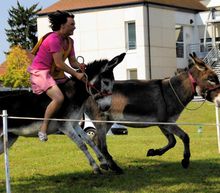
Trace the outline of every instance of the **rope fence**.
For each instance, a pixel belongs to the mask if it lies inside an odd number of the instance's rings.
[[[94,120],[87,120],[69,119],[63,119],[49,118],[47,119],[43,118],[25,117],[8,116],[7,118],[10,119],[30,120],[36,120],[40,121],[47,120],[52,121],[69,122],[86,122],[101,123],[105,122],[106,123],[111,123],[125,124],[137,124],[154,125],[186,125],[195,126],[199,125],[204,126],[215,126],[218,124],[216,123],[196,123],[180,122],[176,123],[170,122],[151,122],[131,121],[112,121]],[[1,114],[0,116],[2,116]]]
[[[6,193],[11,193],[10,180],[9,158],[8,155],[8,125],[7,123],[8,119],[37,120],[41,121],[44,120],[56,121],[69,122],[86,122],[101,123],[105,122],[106,123],[114,123],[123,124],[136,124],[155,125],[188,125],[192,126],[192,125],[201,127],[202,126],[216,126],[217,130],[218,150],[220,154],[220,132],[219,113],[219,109],[220,108],[216,107],[216,123],[183,123],[161,122],[145,122],[125,121],[112,121],[92,120],[87,120],[67,119],[57,119],[53,118],[49,119],[41,118],[28,117],[24,117],[8,116],[7,111],[8,110],[3,110],[1,115],[3,119],[3,134],[4,140],[3,138],[4,146],[4,155],[5,165],[6,185]]]

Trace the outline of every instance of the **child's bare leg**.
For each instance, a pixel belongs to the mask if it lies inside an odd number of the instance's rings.
[[[47,107],[45,113],[44,117],[45,119],[42,124],[40,128],[40,132],[38,134],[41,141],[47,141],[47,135],[46,135],[49,122],[48,118],[49,119],[53,117],[53,116],[61,106],[63,102],[64,98],[64,97],[61,91],[57,85],[52,86],[54,87],[49,88],[46,92],[46,93],[52,100]]]

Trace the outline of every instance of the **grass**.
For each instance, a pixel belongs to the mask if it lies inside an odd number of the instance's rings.
[[[124,175],[115,175],[112,171],[103,172],[103,175],[94,175],[85,157],[79,149],[65,136],[50,136],[48,143],[40,143],[37,138],[20,138],[9,151],[10,170],[11,178],[11,189],[13,193],[93,193],[126,193],[130,192],[137,193],[206,193],[215,193],[220,192],[220,154],[218,154],[216,131],[216,126],[203,126],[202,133],[198,133],[198,125],[180,125],[189,134],[191,141],[191,163],[189,169],[183,169],[181,163],[183,152],[183,147],[182,142],[178,139],[175,147],[162,156],[156,157],[145,157],[146,153],[149,148],[157,148],[166,145],[166,139],[161,133],[159,129],[155,127],[139,129],[129,128],[128,136],[107,136],[108,148],[114,158],[124,171]],[[215,123],[215,107],[207,102],[200,109],[193,111],[185,110],[178,121],[180,123]],[[5,192],[5,183],[4,156],[0,155],[0,193]],[[189,103],[191,108],[197,107],[200,103]]]

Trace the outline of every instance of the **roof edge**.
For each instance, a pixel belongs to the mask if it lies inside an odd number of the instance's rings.
[[[167,5],[159,3],[155,3],[144,1],[140,1],[142,2],[137,2],[123,3],[110,5],[100,6],[88,7],[76,9],[59,9],[62,11],[83,11],[87,10],[100,9],[112,7],[120,7],[125,6],[142,4],[144,5],[148,4],[149,5],[156,5],[165,7],[169,7],[181,10],[187,10],[191,12],[195,12],[206,11],[209,9],[204,6],[204,9],[194,9],[185,7],[181,7],[173,5]],[[36,14],[40,16],[47,15],[54,12],[54,11],[43,12],[43,10],[42,10]]]

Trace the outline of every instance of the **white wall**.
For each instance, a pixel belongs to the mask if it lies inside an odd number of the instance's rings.
[[[171,10],[168,10],[157,7],[154,7],[150,8],[150,37],[151,53],[151,57],[152,65],[151,63],[152,73],[152,78],[164,78],[173,75],[176,70],[176,52],[175,31],[175,12]]]
[[[145,70],[141,70],[145,68],[145,63],[143,59],[144,54],[143,49],[144,44],[143,23],[143,6],[136,6],[134,7],[128,7],[109,9],[104,9],[97,12],[93,11],[87,12],[82,12],[76,15],[76,22],[77,26],[79,26],[75,33],[74,37],[76,44],[76,52],[81,54],[81,55],[85,56],[87,62],[96,59],[102,58],[106,58],[110,59],[116,55],[126,51],[125,42],[125,21],[136,21],[136,33],[137,49],[134,51],[128,51],[126,56],[123,62],[115,68],[115,78],[119,80],[127,79],[127,69],[134,68],[138,68],[138,78],[145,79]]]
[[[182,25],[184,29],[184,58],[177,58],[177,68],[181,68],[182,69],[188,66],[189,53],[189,49],[188,45],[190,44],[194,44],[199,42],[198,35],[198,28],[196,19],[195,14],[191,13],[186,13],[178,11],[175,12],[176,24],[178,25]],[[190,23],[190,19],[192,22],[194,23]]]
[[[39,39],[47,33],[51,31],[52,31],[50,27],[49,28],[49,23],[48,16],[40,16],[42,17],[38,17],[37,22],[38,40]]]

